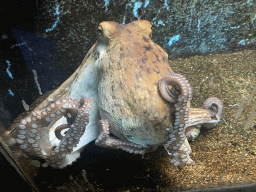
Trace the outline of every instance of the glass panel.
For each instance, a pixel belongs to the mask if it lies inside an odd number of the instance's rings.
[[[1,7],[0,68],[0,152],[2,183],[11,189],[14,180],[23,179],[22,188],[34,191],[175,191],[203,190],[214,191],[256,189],[256,147],[255,143],[256,133],[256,90],[255,1],[128,1],[36,1],[32,3],[18,2],[14,5],[10,2]],[[3,174],[7,171],[13,174],[13,179]]]

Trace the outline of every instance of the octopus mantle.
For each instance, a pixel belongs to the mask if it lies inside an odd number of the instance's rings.
[[[183,75],[173,72],[169,64],[167,53],[159,46],[151,40],[151,24],[147,21],[140,20],[124,25],[113,22],[102,22],[99,26],[98,40],[92,47],[85,57],[82,63],[70,78],[69,78],[45,100],[41,103],[25,118],[15,125],[4,135],[5,141],[12,150],[29,158],[43,161],[42,167],[50,166],[57,168],[63,168],[75,161],[79,156],[84,146],[96,139],[95,144],[102,147],[124,150],[131,153],[141,154],[154,150],[160,145],[164,146],[171,158],[171,163],[181,168],[187,165],[191,165],[195,163],[190,157],[191,149],[186,137],[194,139],[198,134],[198,129],[194,126],[203,126],[210,128],[216,125],[221,119],[223,108],[223,103],[219,98],[211,97],[205,101],[202,109],[191,108],[192,90],[190,83]]]

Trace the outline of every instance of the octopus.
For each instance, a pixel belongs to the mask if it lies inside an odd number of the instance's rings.
[[[13,125],[13,129],[7,133],[6,141],[13,150],[20,150],[22,154],[28,158],[44,160],[43,167],[64,168],[76,161],[84,147],[94,139],[97,146],[115,149],[120,149],[130,153],[143,154],[154,150],[162,145],[168,153],[172,164],[181,168],[187,165],[193,165],[194,161],[190,158],[191,148],[188,142],[188,138],[196,138],[198,134],[198,127],[203,126],[210,128],[216,126],[221,119],[223,108],[223,104],[221,100],[215,97],[211,97],[206,100],[202,108],[190,108],[190,102],[192,98],[192,88],[186,77],[178,73],[173,72],[169,64],[167,53],[151,39],[152,34],[150,21],[140,20],[125,25],[108,21],[100,23],[98,27],[98,39],[86,55],[82,63],[69,79],[68,79],[29,114],[17,124]]]

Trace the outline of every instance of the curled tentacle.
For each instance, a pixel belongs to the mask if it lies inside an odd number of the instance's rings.
[[[46,160],[44,166],[51,165],[49,166],[55,167],[62,168],[66,166],[65,159],[66,155],[71,153],[73,149],[78,143],[80,138],[83,134],[85,130],[85,126],[87,125],[89,120],[88,115],[90,109],[92,105],[92,100],[90,99],[82,98],[79,103],[75,100],[70,98],[68,99],[64,98],[54,102],[51,105],[40,111],[34,111],[20,122],[17,128],[16,133],[16,142],[23,151],[29,156],[35,158],[42,158]],[[69,128],[65,136],[61,137],[61,141],[52,140],[51,138],[53,134],[55,138],[56,127],[60,127],[57,129]]]
[[[192,98],[192,90],[188,81],[186,78],[184,83],[188,85],[187,88],[183,89],[180,89],[182,85],[181,84],[179,76],[184,77],[180,74],[173,73],[163,77],[159,82],[158,87],[161,94],[166,100],[172,103],[177,103],[180,95],[184,95],[190,94],[187,96],[191,97],[187,99],[191,100]]]
[[[214,97],[210,97],[204,102],[203,107],[205,109],[210,113],[212,119],[211,123],[204,124],[204,127],[211,128],[215,126],[221,120],[224,109],[224,105],[222,101],[218,98]]]
[[[63,136],[61,132],[66,129],[70,128],[70,124],[71,126],[75,120],[75,119],[77,115],[78,111],[77,109],[69,108],[70,109],[65,109],[67,110],[66,113],[63,114],[67,121],[67,124],[62,124],[56,128],[54,132],[55,132],[55,136],[60,140],[64,139],[63,138]],[[83,101],[83,99],[80,100]],[[81,106],[81,103],[80,104]]]
[[[118,138],[110,136],[109,125],[108,121],[106,120],[101,120],[100,119],[99,124],[101,128],[101,131],[99,136],[95,142],[95,144],[99,146],[104,147],[115,149],[121,149],[125,151],[131,153],[140,154],[144,155],[146,151],[147,153],[148,148],[146,148],[138,144],[133,143],[128,141],[123,141]]]
[[[160,81],[158,85],[161,95],[168,101],[175,104],[174,105],[176,111],[175,114],[175,119],[173,127],[173,131],[170,131],[169,140],[164,146],[168,153],[171,157],[171,163],[181,168],[188,164],[194,164],[193,160],[190,158],[189,154],[191,153],[191,149],[187,141],[185,133],[186,128],[188,124],[189,107],[187,105],[188,101],[192,99],[192,89],[187,79],[181,74],[171,73],[171,74],[164,76]],[[171,90],[168,89],[171,88]]]
[[[64,136],[61,134],[62,131],[71,127],[70,126],[69,124],[63,124],[59,126],[55,129],[55,136],[60,140],[62,140]]]

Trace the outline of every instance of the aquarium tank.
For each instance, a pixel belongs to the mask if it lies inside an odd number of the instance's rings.
[[[132,0],[128,1],[114,0],[89,1],[83,0],[23,0],[1,2],[0,56],[0,162],[2,187],[15,190],[19,181],[19,187],[27,191],[61,192],[66,191],[142,192],[151,191],[161,192],[184,191],[256,191],[256,15],[256,0],[193,1],[163,0]]]

